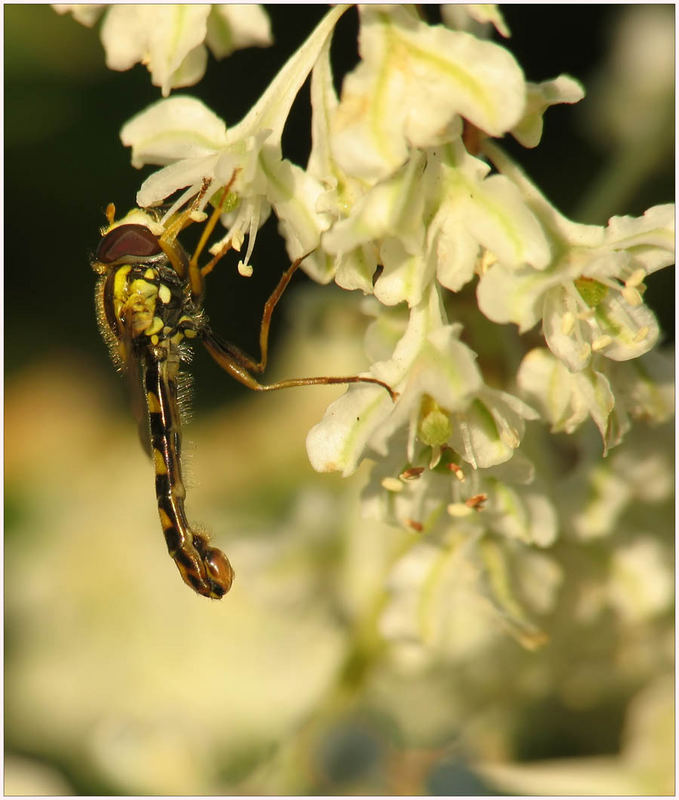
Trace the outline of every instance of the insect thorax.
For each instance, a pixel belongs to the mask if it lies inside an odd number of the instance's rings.
[[[152,349],[160,359],[177,350],[184,337],[192,338],[198,335],[204,323],[204,314],[192,298],[188,282],[180,278],[170,265],[165,255],[161,254],[141,262],[111,265],[99,280],[96,293],[98,318],[102,334],[117,365],[124,366],[129,357],[128,346],[138,351]]]

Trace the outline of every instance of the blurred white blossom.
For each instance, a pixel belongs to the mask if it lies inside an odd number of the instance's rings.
[[[637,622],[665,611],[672,602],[674,582],[671,565],[667,563],[665,550],[659,542],[648,532],[627,545],[619,547],[614,554],[611,566],[610,584],[608,589],[609,601],[622,618]]]
[[[140,62],[148,67],[153,85],[160,86],[163,96],[169,95],[171,89],[195,84],[203,77],[207,63],[207,47],[216,58],[224,58],[236,49],[252,46],[269,46],[272,42],[269,19],[262,6],[237,4],[221,5],[181,4],[114,5],[53,5],[58,13],[71,13],[77,21],[90,27],[104,14],[101,30],[101,39],[106,52],[106,64],[112,70],[125,71]]]

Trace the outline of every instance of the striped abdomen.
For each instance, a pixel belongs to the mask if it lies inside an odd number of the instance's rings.
[[[234,573],[227,557],[217,548],[210,546],[207,535],[191,529],[185,515],[184,505],[185,491],[181,471],[181,427],[177,397],[177,376],[179,359],[167,353],[149,351],[144,358],[144,384],[150,427],[151,454],[154,461],[158,510],[169,553],[174,560],[185,583],[201,595],[218,599],[228,592],[233,581]]]

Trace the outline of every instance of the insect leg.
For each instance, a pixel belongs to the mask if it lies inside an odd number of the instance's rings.
[[[285,380],[269,384],[261,384],[250,372],[262,373],[266,367],[268,356],[268,341],[271,319],[274,310],[291,279],[303,261],[311,253],[307,253],[293,262],[283,274],[274,290],[265,303],[260,328],[259,344],[260,348],[260,358],[258,362],[236,346],[219,338],[208,326],[203,330],[202,337],[204,347],[219,366],[244,385],[255,391],[268,391],[307,385],[320,385],[354,383],[370,383],[382,386],[387,392],[395,403],[398,394],[387,384],[375,378],[356,376],[330,377],[326,376]]]
[[[179,362],[172,362],[168,357],[160,358],[148,354],[144,360],[144,385],[149,416],[151,446],[156,476],[156,491],[158,510],[169,553],[174,560],[184,581],[200,595],[218,599],[229,591],[234,577],[234,572],[226,556],[217,548],[210,546],[207,535],[190,527],[184,509],[185,490],[181,470],[181,428],[177,398],[176,376]]]
[[[213,181],[208,178],[204,179],[201,190],[193,199],[189,207],[171,219],[159,239],[159,243],[178,275],[183,278],[188,277],[192,295],[195,300],[200,302],[204,293],[204,276],[230,248],[226,247],[209,263],[209,269],[203,271],[198,265],[198,260],[222,212],[232,186],[240,169],[235,169],[228,183],[222,188],[219,202],[214,209],[203,229],[199,241],[191,258],[187,259],[186,254],[177,241],[178,234],[195,220],[194,215]]]
[[[262,373],[266,367],[268,356],[268,341],[271,319],[274,310],[291,279],[303,261],[311,253],[307,253],[293,262],[283,274],[274,290],[265,303],[260,328],[259,342],[260,350],[260,358],[258,362],[233,344],[219,341],[213,331],[208,331],[208,336],[215,351],[220,349],[226,353],[226,360],[235,359],[240,366],[248,371]],[[213,352],[206,343],[207,350],[223,368],[228,370]]]
[[[230,247],[230,242],[213,258],[205,268],[201,269],[198,265],[198,260],[218,220],[222,213],[231,188],[237,176],[240,169],[235,169],[228,183],[222,188],[220,199],[204,227],[197,245],[188,265],[189,277],[192,294],[196,300],[200,300],[204,292],[204,277],[226,253]]]
[[[194,221],[194,214],[198,209],[201,201],[207,192],[211,184],[211,179],[205,178],[201,189],[192,200],[190,206],[183,211],[173,215],[162,233],[158,238],[158,243],[170,262],[176,273],[182,278],[186,278],[189,271],[189,259],[177,239],[182,230]],[[202,292],[202,278],[198,276],[199,284],[195,287],[199,297]],[[193,293],[194,287],[192,281],[191,285]]]
[[[387,391],[394,403],[399,395],[386,383],[375,378],[359,376],[348,376],[334,377],[322,376],[283,380],[268,384],[261,384],[249,371],[252,360],[237,347],[217,338],[218,337],[207,327],[203,332],[203,346],[219,366],[237,380],[249,388],[256,391],[269,391],[300,386],[358,383],[369,383],[379,385]]]

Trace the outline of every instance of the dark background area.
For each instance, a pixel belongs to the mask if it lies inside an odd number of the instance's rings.
[[[124,73],[107,70],[97,28],[90,30],[42,5],[5,5],[5,362],[8,375],[38,359],[71,355],[87,369],[108,370],[112,387],[117,379],[106,362],[106,352],[96,328],[92,298],[94,278],[87,261],[97,243],[106,205],[113,201],[120,212],[132,206],[142,179],[155,168],[132,169],[129,152],[118,140],[123,123],[160,97],[159,89],[151,85],[147,70],[139,65]],[[502,6],[512,37],[506,42],[531,81],[539,81],[567,72],[585,84],[606,56],[613,21],[622,7],[614,5],[558,5]],[[237,51],[219,63],[210,56],[206,77],[197,85],[179,91],[197,96],[231,125],[240,120],[266,87],[272,76],[314,27],[326,6],[270,6],[274,46]],[[605,158],[582,133],[582,108],[565,105],[547,111],[543,140],[536,150],[525,150],[508,138],[506,145],[541,189],[567,215],[571,214]],[[236,274],[236,257],[226,259],[209,279],[207,307],[215,328],[250,351],[256,352],[257,319],[264,300],[289,262],[272,218],[257,237],[255,277],[248,280]],[[296,101],[284,138],[284,153],[297,163],[306,164],[310,121],[308,81]],[[220,374],[202,353],[196,358],[197,404],[216,402],[244,389]],[[357,12],[351,11],[341,18],[332,48],[338,90],[343,76],[356,62]],[[647,299],[656,310],[666,333],[673,333],[673,272],[666,270],[650,278]],[[617,212],[639,214],[652,204],[674,200],[673,169],[669,168],[640,189],[632,205]],[[422,6],[430,21],[437,21],[439,6]],[[284,309],[273,322],[274,355],[276,332],[285,318]]]

